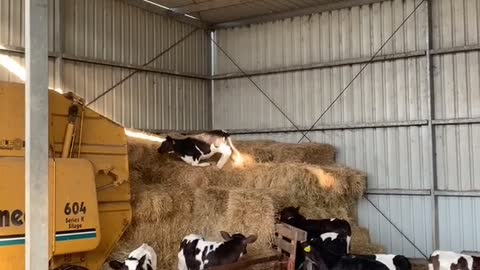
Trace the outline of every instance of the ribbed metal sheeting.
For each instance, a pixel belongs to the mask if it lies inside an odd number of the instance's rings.
[[[164,50],[193,30],[193,26],[187,25],[128,4],[119,0],[102,0],[98,1],[72,0],[65,0],[65,53],[72,55],[139,65],[143,65]],[[192,36],[171,50],[150,66],[169,70],[209,75],[208,37],[202,31],[198,31]]]
[[[10,53],[0,52],[0,61],[3,61],[4,58],[8,58],[8,63],[16,63],[23,70],[25,66],[24,61],[24,57],[15,53]],[[16,75],[14,73],[10,72],[5,68],[4,68],[0,62],[0,81],[4,81],[18,83],[24,83],[24,81]],[[55,67],[53,59],[49,59],[49,88],[53,89],[57,88],[55,77]]]
[[[441,55],[433,58],[434,71],[435,107],[435,115],[437,119],[447,119],[480,118],[480,51],[450,54]],[[436,129],[438,173],[438,189],[442,190],[463,191],[480,191],[480,170],[478,166],[480,162],[480,124],[440,125]],[[480,45],[480,2],[476,0],[453,1],[449,0],[433,1],[432,10],[433,14],[433,44],[435,49],[447,49],[452,47],[475,46]],[[440,248],[456,250],[480,250],[480,235],[476,225],[480,220],[480,198],[466,197],[440,197],[439,202],[439,222]]]
[[[414,120],[425,119],[428,112],[426,86],[424,78],[426,69],[424,59],[418,58],[375,63],[367,67],[346,93],[326,114],[320,121],[318,125]],[[298,126],[307,127],[311,126],[314,122],[361,68],[363,64],[356,65],[294,72],[256,77],[252,78]],[[244,78],[215,81],[214,101],[216,102],[214,120],[216,126],[232,129],[240,128],[245,129],[251,129],[293,127],[278,110],[273,106],[251,82]]]
[[[54,29],[56,17],[54,6],[57,0],[49,0],[50,29],[49,33],[50,51],[64,54],[69,60],[63,60],[63,84],[60,90],[76,92],[90,101],[134,71],[120,66],[125,65],[133,65],[140,66],[149,61],[193,30],[193,27],[128,4],[120,0],[97,0],[93,1],[75,0],[62,0],[63,10],[63,53],[53,46],[56,35],[60,29]],[[91,105],[93,109],[128,127],[147,129],[171,129],[186,130],[207,129],[211,127],[211,95],[210,82],[206,80],[141,71],[106,95]],[[183,42],[166,53],[148,67],[156,68],[176,73],[181,72],[200,76],[210,74],[210,58],[209,40],[203,31],[197,31]],[[0,45],[20,48],[24,47],[24,17],[23,13],[24,1],[10,0],[1,0],[0,5]],[[0,74],[7,74],[6,70],[0,67]],[[99,65],[99,61],[108,62],[110,65]],[[7,80],[16,79],[7,75]],[[82,61],[71,60],[82,57]],[[53,71],[49,76],[54,77]]]
[[[425,56],[420,53],[426,49],[426,10],[422,6],[417,12],[394,37],[380,54],[401,55],[397,59],[374,63],[366,68],[345,94],[321,120],[318,125],[357,125],[365,123],[387,124],[399,121],[410,122],[412,126],[380,128],[349,129],[312,132],[308,135],[313,141],[331,143],[338,149],[338,162],[368,172],[368,189],[403,189],[429,191],[432,177],[430,168],[432,160],[428,147],[430,139],[427,125],[414,123],[428,120],[428,95]],[[217,38],[224,49],[248,72],[303,65],[355,60],[371,56],[420,1],[416,0],[393,0],[379,3],[244,27],[217,31]],[[480,118],[480,56],[478,51],[460,52],[447,52],[453,48],[480,45],[480,3],[476,0],[432,0],[432,8],[434,120],[470,118]],[[364,64],[354,64],[318,69],[256,76],[252,78],[298,126],[309,127]],[[447,191],[480,191],[480,171],[476,165],[480,160],[480,124],[435,125],[436,137],[437,189]],[[241,129],[292,128],[292,126],[264,96],[245,78],[215,80],[214,91],[214,128]],[[457,251],[466,250],[479,250],[480,237],[475,228],[478,218],[480,198],[440,196],[438,200],[439,248]],[[432,218],[430,195],[369,195],[373,202],[427,255],[432,251]],[[369,228],[372,238],[391,252],[418,257],[422,256],[366,201],[362,199],[358,211],[360,224]],[[271,139],[296,143],[301,136],[297,133],[257,134],[237,136],[242,139]],[[217,50],[215,74],[235,73],[239,71]],[[409,52],[418,56],[404,58]]]
[[[111,92],[91,105],[93,109],[128,127],[143,129],[200,130],[208,128],[210,124],[210,107],[211,99],[210,82],[196,79],[181,78],[168,75],[141,72],[136,74],[131,78]],[[131,73],[131,70],[98,65],[65,61],[65,79],[66,85],[64,91],[74,90],[89,101]]]
[[[210,8],[199,12],[189,12],[189,14],[194,16],[199,17],[208,22],[217,23],[252,17],[281,12],[286,12],[297,9],[306,8],[317,5],[321,5],[335,2],[339,0],[251,0],[247,1],[225,1],[225,6],[221,4],[214,8]],[[218,2],[222,3],[222,1],[214,0],[205,0],[199,1],[193,0],[153,0],[153,1],[171,8],[183,8],[187,6],[196,4],[200,6],[204,4],[215,6]]]
[[[315,63],[320,63],[365,57],[371,56],[391,34],[395,29],[420,1],[406,0],[408,1],[396,0],[328,12],[250,26],[218,31],[218,39],[221,46],[226,49],[229,53],[242,68],[248,71]],[[421,8],[415,15],[384,49],[381,54],[388,54],[414,51],[425,48],[425,10]],[[239,71],[225,58],[220,53],[215,73],[220,74]]]
[[[25,0],[0,0],[0,44],[17,47],[24,47],[25,45],[24,35],[25,35],[24,29],[25,25],[24,23],[25,15],[24,11],[25,7]],[[60,0],[49,0],[49,50],[54,51],[54,16],[55,12],[54,7],[54,2]]]

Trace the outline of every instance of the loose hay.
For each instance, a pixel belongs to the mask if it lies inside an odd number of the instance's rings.
[[[298,145],[267,142],[234,142],[247,162],[240,166],[233,166],[231,161],[220,171],[214,166],[202,168],[191,166],[172,156],[157,154],[158,144],[130,138],[128,148],[134,212],[132,225],[111,257],[123,259],[126,254],[144,242],[150,244],[156,250],[158,258],[158,269],[175,269],[177,261],[177,253],[181,239],[189,233],[203,234],[208,240],[222,240],[218,231],[241,232],[246,235],[257,234],[259,239],[249,248],[249,255],[261,254],[269,251],[274,231],[275,215],[281,208],[292,205],[299,206],[302,213],[311,218],[344,218],[355,224],[354,212],[357,200],[362,196],[367,181],[364,173],[333,164],[335,152],[332,146],[321,144],[310,144]],[[360,253],[377,252],[380,248],[370,243],[367,231],[354,226],[352,249]]]

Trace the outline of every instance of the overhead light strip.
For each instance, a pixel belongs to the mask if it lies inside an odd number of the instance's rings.
[[[152,1],[147,0],[143,0],[143,1],[148,3],[159,7],[170,11],[172,11],[174,10],[170,8],[165,6]],[[190,18],[197,20],[199,19],[191,15],[187,14],[181,14],[183,15]]]
[[[159,4],[158,3],[147,0],[143,0],[143,1],[148,3],[162,8],[168,10],[172,10],[172,9],[163,5]]]

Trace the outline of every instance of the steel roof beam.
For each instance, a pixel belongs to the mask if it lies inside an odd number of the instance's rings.
[[[182,23],[188,24],[202,29],[209,29],[209,24],[206,23],[198,19],[196,19],[185,16],[185,14],[179,13],[172,10],[165,9],[150,3],[146,2],[142,0],[122,0],[131,5],[150,11],[157,14],[172,18],[173,19]]]
[[[214,1],[210,1],[193,4],[183,6],[175,8],[172,8],[173,11],[179,13],[183,14],[187,14],[204,11],[232,6],[238,5],[250,2],[252,2],[255,0],[212,0]]]

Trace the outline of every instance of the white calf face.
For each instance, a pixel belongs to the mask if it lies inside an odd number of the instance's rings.
[[[143,267],[142,267],[145,261],[146,257],[146,255],[142,256],[139,260],[132,258],[133,259],[128,259],[123,263],[120,262],[115,260],[116,261],[111,261],[109,264],[112,269],[119,270],[143,270]]]
[[[128,260],[124,262],[126,263],[125,264],[126,268],[123,269],[126,270],[142,270],[142,265],[138,262],[140,261],[134,260]]]

